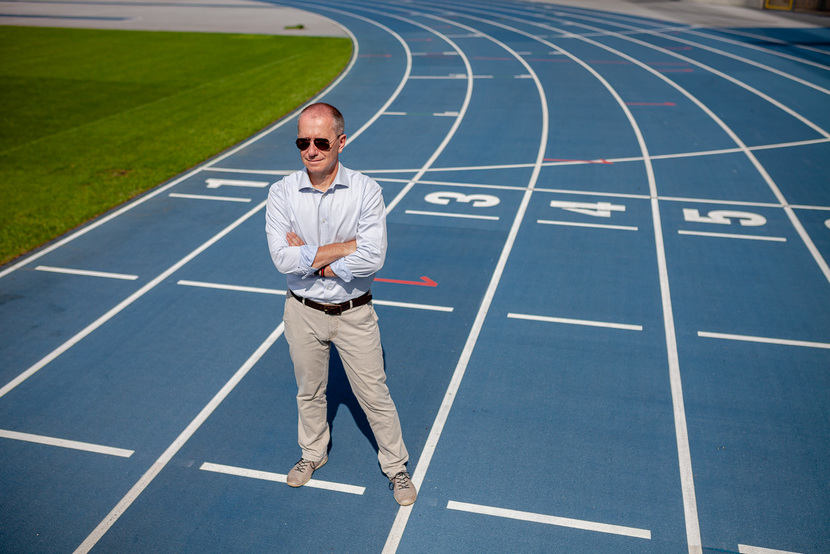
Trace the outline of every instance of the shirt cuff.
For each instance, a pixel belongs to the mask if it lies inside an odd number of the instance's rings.
[[[344,258],[341,258],[329,264],[333,272],[342,280],[346,282],[350,282],[353,278],[353,274],[349,269],[344,260]]]
[[[303,278],[306,278],[314,274],[315,270],[312,266],[317,253],[317,246],[302,245],[300,248],[300,254],[298,268],[301,272],[304,272]]]

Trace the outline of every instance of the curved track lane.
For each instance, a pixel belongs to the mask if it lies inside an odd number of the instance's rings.
[[[300,166],[292,143],[296,113],[229,151],[1,272],[3,307],[0,433],[3,544],[18,551],[301,551],[467,552],[526,551],[607,552],[821,552],[827,550],[830,377],[830,196],[825,181],[830,168],[828,29],[719,29],[551,4],[510,2],[347,2],[279,3],[312,10],[346,28],[356,47],[345,73],[317,98],[338,105],[348,120],[344,164],[373,176],[384,186],[391,248],[373,291],[383,331],[388,380],[400,413],[420,498],[412,508],[396,506],[376,465],[372,436],[334,355],[328,396],[333,440],[329,464],[297,491],[282,484],[297,455],[293,375],[280,321],[285,286],[268,259],[261,220],[267,185]]]

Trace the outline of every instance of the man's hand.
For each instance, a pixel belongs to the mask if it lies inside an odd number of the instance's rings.
[[[306,244],[300,239],[300,237],[293,232],[289,232],[285,235],[289,246],[302,246]]]
[[[323,268],[322,275],[328,277],[334,277],[336,275],[329,266],[331,263],[356,251],[357,247],[356,239],[352,239],[348,241],[340,243],[335,243],[318,247],[317,254],[312,264],[313,268]],[[304,246],[305,244],[299,236],[293,232],[287,232],[286,237],[289,246]]]

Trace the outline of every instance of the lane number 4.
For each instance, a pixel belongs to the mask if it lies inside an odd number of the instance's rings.
[[[607,218],[611,216],[611,211],[625,212],[625,206],[612,204],[608,202],[587,203],[563,201],[551,201],[550,206],[556,208],[560,208],[564,210],[594,217],[603,217]]]

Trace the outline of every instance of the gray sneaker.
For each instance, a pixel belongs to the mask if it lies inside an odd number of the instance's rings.
[[[300,487],[307,483],[311,478],[313,472],[323,466],[328,461],[326,456],[322,461],[316,462],[301,458],[289,472],[287,476],[286,483],[292,487]]]
[[[395,500],[402,506],[407,506],[413,504],[417,498],[417,492],[416,488],[412,482],[408,472],[398,472],[390,481],[390,487],[393,491]]]

